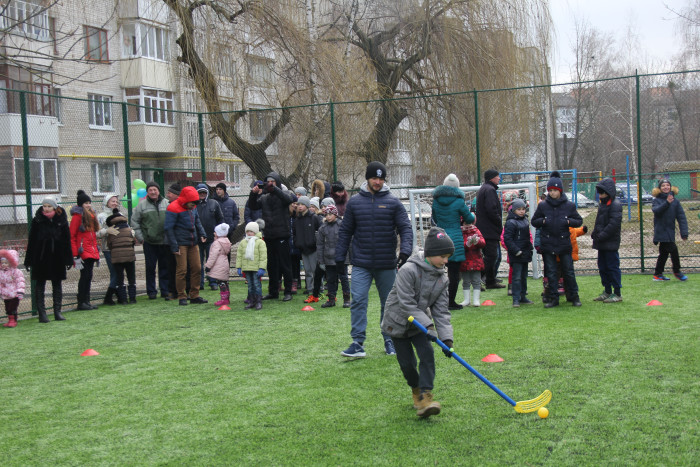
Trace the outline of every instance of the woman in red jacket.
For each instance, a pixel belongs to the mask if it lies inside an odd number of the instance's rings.
[[[77,191],[77,205],[71,209],[71,219],[70,228],[72,252],[74,259],[74,267],[80,271],[80,277],[78,285],[78,310],[93,310],[98,308],[90,304],[90,291],[94,265],[99,259],[99,252],[96,234],[99,228],[96,214],[91,206],[91,198],[82,190]]]

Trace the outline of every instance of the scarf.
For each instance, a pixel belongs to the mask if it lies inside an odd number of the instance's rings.
[[[56,210],[55,209],[48,213],[47,212],[42,210],[42,214],[49,219],[51,219],[55,216],[56,212]]]
[[[255,260],[254,254],[255,246],[255,242],[257,239],[257,237],[253,235],[254,236],[246,236],[247,244],[245,255],[245,259],[252,261]]]

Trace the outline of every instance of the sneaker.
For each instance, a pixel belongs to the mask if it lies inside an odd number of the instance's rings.
[[[392,341],[390,340],[386,340],[385,343],[385,351],[386,355],[396,355],[395,347],[394,346]]]
[[[518,302],[513,302],[513,303],[512,307],[514,308],[518,308],[520,307],[520,303]]]
[[[201,297],[196,297],[198,298],[190,299],[190,303],[195,304],[204,304],[209,302],[205,299]]]
[[[186,299],[179,299],[179,305],[182,306],[187,306],[188,304],[188,300]]]
[[[604,301],[612,296],[614,294],[609,294],[605,292],[604,292],[594,299],[594,301]]]
[[[506,288],[506,285],[501,284],[503,283],[494,282],[493,284],[486,284],[485,288],[488,290],[495,289],[499,289]]]
[[[603,303],[616,303],[621,302],[623,301],[622,297],[615,294],[610,294],[610,295],[607,299],[603,300]]]
[[[688,277],[684,274],[679,272],[680,273],[674,273],[674,275],[678,280],[683,281],[687,281]]]
[[[319,298],[313,295],[309,295],[307,299],[303,301],[305,302],[303,303],[314,303],[319,302]]]
[[[157,299],[158,297],[157,293],[155,294],[148,294],[148,299],[153,300]]]
[[[669,278],[668,278],[662,274],[660,275],[654,275],[653,277],[653,281],[668,281],[671,279]]]
[[[362,345],[354,341],[347,349],[341,352],[341,355],[347,357],[354,357],[358,358],[365,357],[366,353]]]
[[[520,302],[521,305],[529,305],[534,304],[534,302],[526,298],[525,299],[521,299]]]

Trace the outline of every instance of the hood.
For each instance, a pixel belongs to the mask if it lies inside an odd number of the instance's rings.
[[[368,182],[366,181],[364,182],[363,182],[360,188],[360,194],[365,194],[367,195],[371,194],[368,188]],[[390,189],[388,185],[388,184],[385,183],[379,193],[382,194],[388,193]]]
[[[464,200],[465,196],[463,192],[459,189],[455,187],[444,185],[440,185],[433,190],[433,197],[436,201],[442,205],[448,205],[452,203],[455,199],[459,199]]]
[[[340,204],[344,204],[346,203],[348,199],[348,195],[347,191],[342,191],[344,192],[339,192],[331,193],[331,196],[336,203],[336,205]]]
[[[195,188],[191,186],[186,186],[188,187],[183,188],[177,200],[180,205],[184,207],[185,204],[189,202],[199,202],[199,197],[198,193]]]
[[[657,197],[661,196],[665,198],[667,195],[661,192],[662,191],[658,188],[653,188],[652,193],[651,193],[653,197]],[[679,190],[677,187],[673,186],[671,188],[671,192],[669,193],[673,193],[675,197],[676,196],[678,195]]]
[[[269,178],[273,178],[276,182],[276,186],[281,188],[282,186],[282,181],[280,175],[276,172],[272,171],[266,175],[265,179]]]
[[[310,198],[314,197],[318,197],[322,199],[326,198],[326,182],[319,179],[313,181],[311,188],[311,193]],[[330,193],[330,186],[329,184],[328,189]]]
[[[76,214],[82,215],[84,211],[84,209],[82,206],[74,205],[75,206],[71,207],[70,214],[72,216]]]
[[[506,220],[514,219],[519,220],[528,218],[527,217],[527,212],[526,215],[524,217],[520,217],[515,214],[512,210],[509,210]]]
[[[596,188],[601,188],[609,196],[611,201],[615,200],[616,194],[616,189],[615,182],[610,178],[606,178],[597,183]]]
[[[198,199],[199,199],[199,194],[200,190],[206,189],[206,196],[204,200],[205,201],[207,201],[209,199],[210,195],[210,190],[209,188],[206,184],[202,183],[201,183],[196,186],[196,187]]]
[[[7,249],[0,249],[0,258],[6,258],[11,268],[17,268],[19,261],[19,256],[17,250]]]
[[[112,209],[111,209],[107,207],[107,203],[112,197],[116,197],[119,204],[120,198],[118,194],[116,193],[106,193],[103,199],[103,208],[104,212],[110,214],[112,213]]]

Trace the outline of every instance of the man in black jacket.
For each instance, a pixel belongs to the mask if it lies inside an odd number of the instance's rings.
[[[201,222],[207,236],[205,242],[199,244],[199,251],[201,266],[201,278],[200,289],[204,288],[205,269],[204,265],[209,255],[210,247],[214,240],[214,230],[216,226],[224,222],[223,214],[219,203],[210,197],[209,187],[204,183],[197,184],[197,191],[199,195],[199,202],[196,208]],[[209,283],[212,290],[218,289],[218,285],[215,279],[210,278]]]
[[[502,215],[502,208],[497,191],[500,180],[499,172],[494,169],[485,170],[484,177],[485,181],[477,193],[476,200],[476,225],[485,240],[486,244],[483,250],[484,260],[484,280],[486,288],[491,289],[504,288],[505,286],[497,281],[496,277],[498,264],[501,256],[500,245],[500,239],[503,228]]]
[[[248,203],[251,210],[262,209],[262,218],[265,222],[263,237],[267,247],[269,286],[268,294],[264,296],[263,300],[279,298],[280,276],[284,278],[284,301],[292,300],[291,289],[293,277],[292,276],[289,243],[290,234],[289,205],[293,202],[292,193],[284,191],[280,188],[282,184],[279,174],[274,171],[267,175],[262,188],[256,184],[250,192]]]

